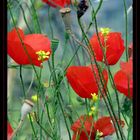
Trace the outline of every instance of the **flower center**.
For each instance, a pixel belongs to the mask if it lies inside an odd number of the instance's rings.
[[[105,37],[110,33],[111,29],[109,28],[100,28],[100,30],[103,36]]]
[[[102,132],[97,129],[96,133],[96,137],[99,138],[102,136],[103,136],[103,132]]]
[[[96,107],[94,106],[92,106],[91,109],[90,113],[89,111],[89,116],[94,115],[96,115],[97,111]]]
[[[43,61],[47,58],[51,57],[50,56],[50,52],[48,50],[47,52],[40,50],[41,51],[37,51],[36,53],[38,56],[38,60],[41,61],[39,60]]]
[[[98,99],[98,95],[95,94],[97,93],[91,93],[92,98],[93,102],[96,102]]]

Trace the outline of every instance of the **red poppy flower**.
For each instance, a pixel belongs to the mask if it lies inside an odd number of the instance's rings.
[[[97,95],[98,91],[98,85],[97,85],[95,77],[93,72],[91,68],[91,66],[71,66],[67,69],[66,76],[67,78],[74,91],[81,97],[84,98],[92,98],[91,93],[96,93]],[[108,75],[106,70],[104,69],[102,72],[103,75],[105,80],[105,87],[106,87],[108,79]],[[96,74],[96,76],[97,80],[101,80],[99,78],[98,71],[95,65],[93,67]]]
[[[7,124],[7,129],[8,127],[7,132],[8,140],[9,140],[13,132],[13,130],[9,122]]]
[[[71,1],[69,0],[41,0],[44,2],[53,7],[59,7],[57,6],[61,7],[64,7],[65,5],[69,5]]]
[[[99,37],[101,41],[101,43],[104,49],[105,49],[105,53],[106,59],[109,65],[113,65],[117,63],[123,53],[125,48],[124,47],[124,41],[121,36],[121,33],[117,32],[112,32],[108,33],[107,38],[105,39],[106,38],[101,34],[103,33],[99,32]],[[90,43],[95,54],[95,56],[97,61],[101,61],[102,63],[103,59],[103,55],[102,50],[99,43],[98,39],[97,34],[95,34],[91,37],[90,42]],[[105,41],[106,40],[106,44]]]
[[[95,140],[95,137],[97,133],[100,133],[100,137],[104,137],[112,134],[115,132],[115,129],[112,122],[111,118],[107,116],[105,116],[99,119],[95,122],[93,118],[91,117],[93,116],[82,115],[80,118],[75,121],[71,127],[71,129],[72,129],[74,133],[73,138],[72,140],[76,140],[76,136],[77,138],[79,134],[79,140],[88,140],[88,136],[89,136],[91,132],[91,135],[90,140]],[[123,121],[119,121],[119,124],[123,127],[124,127],[124,123]]]
[[[24,35],[24,33],[21,29],[17,28],[17,29],[22,40],[24,44],[25,45],[23,46],[17,33],[15,28],[8,33],[8,53],[11,58],[17,63],[23,65],[31,64],[31,63],[37,66],[40,66],[42,62],[42,60],[39,60],[39,56],[36,53],[41,51],[45,53],[47,55],[43,61],[48,60],[49,57],[51,53],[51,49],[50,47],[51,43],[49,39],[45,36],[41,34],[34,34]],[[30,59],[29,58],[27,54],[24,49],[24,46],[25,46],[28,53],[30,57]],[[31,62],[30,60],[31,59]]]
[[[132,78],[133,70],[133,64],[132,59],[128,59],[130,60],[127,62],[121,62],[121,70],[118,71],[114,76],[114,80],[117,90],[129,98],[132,98],[133,94],[133,76]]]

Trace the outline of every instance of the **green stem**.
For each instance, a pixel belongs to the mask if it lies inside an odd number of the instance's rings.
[[[85,97],[85,106],[86,104],[87,116],[89,112],[88,101]]]
[[[22,6],[21,5],[20,3],[19,5],[22,12],[25,23],[30,33],[32,33],[32,32],[26,19],[25,12]],[[19,1],[18,0],[14,0],[17,2],[15,3],[19,3]]]
[[[132,130],[133,121],[132,112],[132,108],[131,111],[130,115],[131,114],[130,116],[130,120],[128,130],[127,140],[132,140],[130,138],[130,134],[132,134],[131,130]],[[131,136],[131,138],[132,138],[132,137]]]
[[[76,49],[71,40],[72,39],[69,40],[72,51],[72,53],[74,53]],[[81,65],[79,55],[78,57],[78,53],[76,53],[76,57],[78,65]]]
[[[35,22],[34,21],[35,27],[36,34],[37,33],[41,33],[41,29],[38,18],[35,7],[34,6],[33,0],[30,0],[31,4],[32,4],[33,12],[33,19]]]
[[[20,65],[20,78],[23,90],[24,98],[25,100],[26,98],[26,94],[24,84],[22,74],[22,65]]]
[[[26,96],[24,84],[22,76],[22,65],[20,65],[20,77],[23,90],[24,96],[25,100],[26,98]],[[32,123],[32,122],[30,114],[29,115],[30,122],[34,135],[36,139],[37,137],[33,124]]]
[[[61,103],[60,97],[58,96],[61,96],[57,93],[58,100],[61,110],[63,114],[64,119],[66,127],[68,132],[69,138],[71,140],[71,136],[68,124],[67,123],[67,122],[64,111],[63,107]]]
[[[71,32],[69,32],[78,43],[81,44],[81,42],[76,39],[75,39],[75,36]],[[96,78],[96,74],[94,73],[95,76],[95,79],[98,79]],[[116,129],[116,133],[117,133],[117,129]],[[114,122],[114,125],[115,125],[115,122]],[[115,114],[114,112],[113,114]],[[91,62],[93,62],[91,61]],[[112,119],[114,121],[113,119]],[[115,127],[115,128],[117,128]],[[85,48],[85,47],[84,47]],[[97,63],[97,62],[96,62]],[[91,65],[92,65],[92,64]],[[111,108],[112,109],[112,108]],[[112,110],[113,111],[113,110]],[[118,135],[117,136],[118,136]]]
[[[128,56],[128,43],[127,45],[128,41],[128,22],[127,11],[126,4],[126,0],[123,0],[124,6],[125,20],[125,46],[126,52],[125,50],[126,54],[126,60],[127,62],[129,57]]]
[[[50,132],[49,132],[41,125],[39,121],[37,121],[37,123],[40,127],[49,137],[53,139],[53,136],[51,136]]]
[[[82,27],[80,20],[78,18],[78,22],[82,31],[83,35],[84,34],[86,41],[87,43],[88,41],[88,45],[90,45],[89,51],[90,49],[91,51],[91,52],[94,58],[95,62],[96,65],[99,73],[100,78],[101,76],[101,75],[98,64],[97,65],[96,59],[94,53],[91,48],[91,46],[89,42],[88,38],[85,33]],[[113,112],[116,123],[119,129],[120,134],[121,132],[121,130],[115,115],[114,111],[112,110],[112,112]],[[102,86],[104,86],[102,82],[102,79],[101,82]],[[116,135],[118,133],[116,129]],[[111,109],[113,109],[112,107],[111,105]],[[95,75],[95,74],[94,73],[94,75]],[[99,89],[100,89],[100,88],[99,87]],[[109,103],[110,105],[110,102]],[[115,126],[115,123],[114,124]]]
[[[68,39],[65,34],[65,39],[64,43],[65,41],[64,45],[64,49],[61,59],[61,65],[62,65],[64,57],[66,53],[68,46],[67,48],[68,44],[67,46],[68,40]]]
[[[42,124],[44,113],[44,111],[42,109],[41,116],[40,123]],[[42,139],[42,129],[40,127],[40,139]]]
[[[103,48],[99,37],[98,34],[98,30],[97,26],[96,15],[94,18],[96,31],[100,45],[104,56],[105,62],[107,62],[105,56],[105,55],[102,48]],[[118,93],[115,87],[116,96],[118,107],[118,111],[119,117],[120,119],[120,107],[119,104],[120,106],[119,102]],[[113,84],[115,86],[111,72],[109,68],[109,66],[107,66],[110,76],[111,74],[111,78],[110,81],[112,78]],[[118,124],[117,122],[118,129],[119,127],[121,137],[123,138],[123,134],[122,130]],[[89,42],[88,38],[87,37],[87,41],[91,48],[91,46]],[[81,28],[82,32],[83,34],[84,32],[83,28]],[[92,6],[93,11],[94,13],[94,10]],[[80,19],[79,21],[78,19],[79,22],[77,23],[80,23]],[[81,24],[80,25],[80,27],[82,27]],[[103,0],[99,1],[102,2],[102,1]],[[86,36],[86,35],[85,34],[85,36]],[[93,51],[92,52],[93,54]]]
[[[29,118],[32,130],[33,130],[33,133],[36,139],[37,139],[37,136],[33,125],[30,113],[29,114]]]
[[[48,19],[50,28],[51,34],[52,39],[54,35],[53,34],[53,30],[51,22],[50,13],[50,7],[48,7]]]
[[[95,18],[101,7],[103,2],[103,0],[100,0],[99,4],[96,10],[94,11],[96,12],[92,11],[91,16],[92,14],[92,20]],[[86,33],[88,33],[88,32],[91,27],[93,23],[94,22],[91,22],[88,27]],[[93,10],[92,2],[90,1],[92,0],[89,0],[90,4]]]
[[[95,26],[97,35],[99,42],[100,45],[102,50],[105,62],[107,65],[108,70],[109,74],[109,78],[111,83],[113,83],[113,84],[115,91],[116,98],[118,107],[118,111],[119,119],[121,119],[120,114],[120,105],[118,96],[118,92],[117,92],[115,84],[113,78],[112,73],[111,73],[109,65],[108,66],[107,61],[105,55],[103,51],[103,47],[101,43],[101,41],[99,37],[97,24],[96,17],[95,18]],[[118,123],[117,127],[118,126],[120,133],[120,134],[123,140],[124,137],[125,138],[121,127],[120,127]]]

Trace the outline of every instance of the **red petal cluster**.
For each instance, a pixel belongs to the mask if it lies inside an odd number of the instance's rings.
[[[133,76],[132,78],[133,72],[133,60],[131,59],[130,58],[128,62],[121,62],[121,68],[114,76],[114,80],[117,90],[129,98],[132,98],[133,94]]]
[[[19,64],[24,65],[31,64],[31,62],[27,54],[24,49],[24,47],[25,46],[28,53],[32,61],[32,65],[33,64],[37,66],[40,66],[42,62],[38,60],[38,54],[37,56],[36,52],[41,50],[47,52],[51,52],[51,48],[50,47],[51,43],[49,39],[45,36],[41,34],[34,34],[24,35],[24,33],[21,29],[17,28],[17,29],[22,40],[24,44],[24,46],[23,46],[21,42],[17,32],[15,28],[8,33],[8,53],[9,55],[13,60]],[[47,60],[46,58],[45,60]]]
[[[7,132],[8,140],[9,140],[13,132],[13,130],[9,122],[7,124],[7,129],[8,127]]]
[[[58,7],[58,6],[63,8],[65,5],[68,5],[72,2],[69,0],[41,0],[44,2],[53,7]]]
[[[105,47],[106,45],[106,51],[105,55],[107,60],[107,62],[109,65],[113,65],[117,63],[123,53],[125,48],[124,47],[124,41],[121,36],[121,33],[117,32],[110,32],[106,37],[107,37],[106,44],[105,46],[105,38],[102,34],[103,33],[99,32],[99,36],[102,46]],[[97,34],[95,34],[91,37],[90,42],[90,43],[95,54],[95,56],[97,61],[101,61],[102,63],[103,59],[103,55],[102,50],[99,43],[98,39]]]
[[[104,137],[112,134],[115,132],[115,129],[112,123],[112,121],[110,117],[106,116],[102,117],[96,121],[95,122],[93,118],[91,117],[93,116],[82,115],[80,118],[75,121],[71,127],[71,129],[72,129],[74,133],[73,138],[72,140],[76,140],[76,136],[79,135],[79,140],[88,140],[88,138],[87,133],[89,136],[91,132],[91,135],[90,140],[95,140],[95,136],[98,129],[99,132],[101,132],[104,134],[100,137]],[[124,122],[122,121],[119,122],[119,123],[122,127],[124,126]]]
[[[91,93],[98,93],[98,86],[96,82],[96,81],[95,77],[96,78],[98,79],[96,80],[100,80],[99,77],[98,71],[95,65],[93,67],[96,74],[96,77],[94,75],[93,71],[92,70],[91,66],[71,66],[67,69],[66,76],[68,80],[68,81],[73,89],[80,97],[85,98],[92,98]],[[105,84],[104,86],[106,87],[108,79],[108,74],[106,70],[105,69],[102,71],[103,77],[104,75]]]

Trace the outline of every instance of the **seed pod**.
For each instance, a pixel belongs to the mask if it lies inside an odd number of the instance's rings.
[[[71,9],[67,7],[68,8],[61,8],[60,10],[61,16],[62,14],[63,21],[65,25],[65,29],[67,30],[71,30],[71,19],[70,15]]]
[[[21,120],[23,120],[26,115],[31,112],[32,109],[34,105],[33,102],[32,102],[29,100],[25,100],[22,106],[21,111]]]

